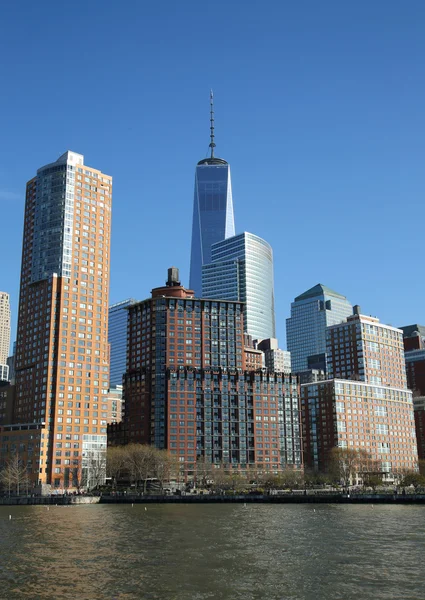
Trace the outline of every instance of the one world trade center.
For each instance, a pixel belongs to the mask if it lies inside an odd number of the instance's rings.
[[[214,156],[214,150],[216,145],[214,141],[214,122],[213,95],[211,91],[210,100],[210,156],[198,162],[195,175],[194,201],[193,216],[190,272],[190,289],[194,290],[196,297],[202,297],[202,266],[211,262],[211,245],[235,235],[230,168],[229,164],[224,160]]]

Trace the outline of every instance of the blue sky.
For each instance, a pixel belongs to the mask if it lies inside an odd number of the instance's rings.
[[[0,289],[11,293],[15,336],[25,184],[41,166],[58,158],[67,148],[85,155],[85,163],[114,176],[111,291],[111,303],[131,296],[142,299],[165,280],[167,267],[179,266],[183,283],[188,284],[194,173],[195,164],[208,153],[209,89],[214,88],[216,107],[216,154],[231,163],[236,231],[250,231],[268,240],[274,248],[277,333],[284,348],[285,321],[294,297],[320,281],[362,306],[362,311],[394,325],[425,322],[422,225],[424,220],[425,110],[425,5],[422,1],[364,0],[349,3],[337,1],[226,1],[98,2],[22,1],[3,5],[0,23],[1,78],[0,117]]]

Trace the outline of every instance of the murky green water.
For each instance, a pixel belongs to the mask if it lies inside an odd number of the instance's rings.
[[[137,600],[141,599],[164,600],[294,600],[309,599],[412,600],[425,599],[425,507],[384,506],[294,505],[249,505],[245,508],[240,505],[148,505],[146,511],[144,505],[101,505],[65,507],[0,507],[0,600]]]

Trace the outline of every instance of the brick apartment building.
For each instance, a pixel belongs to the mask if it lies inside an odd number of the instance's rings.
[[[123,423],[108,427],[109,443],[118,444],[133,442],[148,443],[167,449],[178,458],[186,475],[191,477],[198,461],[203,460],[237,469],[261,468],[270,471],[278,471],[285,467],[300,468],[302,464],[298,384],[296,378],[282,373],[267,373],[259,369],[248,370],[244,339],[244,304],[240,302],[194,298],[193,293],[180,285],[177,269],[169,269],[167,286],[153,289],[151,298],[128,307],[127,371],[124,377],[124,395],[125,409]]]

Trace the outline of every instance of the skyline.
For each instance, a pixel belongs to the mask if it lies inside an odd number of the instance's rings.
[[[92,7],[86,10],[87,21],[77,26],[92,37],[81,47],[69,47],[52,25],[61,21],[62,7],[55,15],[23,14],[14,6],[6,6],[1,47],[16,58],[4,67],[4,75],[11,88],[0,101],[5,143],[1,148],[0,205],[3,223],[0,250],[8,259],[2,270],[0,289],[12,295],[12,343],[15,339],[23,223],[25,184],[38,167],[69,150],[85,154],[87,163],[112,174],[114,181],[110,304],[131,297],[145,300],[168,266],[179,266],[183,284],[188,286],[193,188],[193,170],[209,143],[208,94],[211,86],[215,93],[217,155],[225,156],[232,168],[234,208],[237,216],[237,233],[251,231],[270,242],[274,252],[277,337],[285,348],[285,324],[293,298],[320,282],[342,294],[385,323],[400,326],[424,321],[421,300],[424,290],[416,271],[422,245],[411,224],[423,218],[425,144],[422,134],[425,123],[422,107],[425,95],[421,63],[425,46],[420,27],[425,11],[420,2],[412,2],[407,10],[391,2],[382,7],[339,7],[332,1],[303,15],[302,8],[274,6],[259,16],[249,1],[243,14],[228,6],[226,23],[220,21],[219,1],[216,13],[199,6],[197,16],[190,15],[191,3],[174,16],[173,29],[167,25],[160,45],[154,38],[161,24],[159,8],[134,9],[134,23],[126,23],[128,41],[118,32],[126,15],[107,5],[100,26],[91,31]],[[195,27],[208,15],[228,59],[223,65],[220,52],[204,66],[204,52],[192,53],[194,46],[203,47],[203,33]],[[96,85],[90,68],[78,74],[85,92],[66,95],[70,73],[76,75],[85,52],[94,58],[102,50],[102,61],[96,63]],[[53,69],[65,59],[68,66],[53,77],[34,68],[47,59]],[[105,30],[122,44],[109,49],[102,38]],[[41,84],[28,102],[25,90],[38,80]],[[14,39],[12,32],[17,21],[26,40]],[[144,17],[143,37],[130,35]],[[149,60],[136,61],[150,49]],[[234,38],[226,37],[234,27]]]

